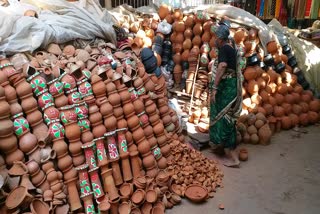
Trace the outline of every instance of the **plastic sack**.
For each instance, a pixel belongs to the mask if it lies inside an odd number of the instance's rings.
[[[246,26],[258,29],[259,38],[265,50],[266,50],[266,44],[270,41],[274,40],[275,36],[271,29],[262,21],[258,18],[250,13],[240,8],[234,7],[230,5],[220,4],[209,5],[205,10],[210,14],[213,14],[221,17],[226,16],[233,22]],[[198,10],[202,8],[200,8],[195,8],[195,10]]]
[[[51,43],[57,43],[59,44],[78,39],[91,40],[96,38],[100,38],[116,43],[116,36],[111,22],[106,23],[97,17],[97,15],[93,15],[87,10],[76,5],[63,0],[36,0],[25,0],[25,1],[17,3],[8,7],[21,8],[21,10],[26,10],[25,6],[18,6],[28,4],[34,7],[41,8],[42,10],[38,9],[38,19],[33,17],[27,17],[22,15],[12,14],[7,7],[0,7],[0,12],[6,15],[0,16],[0,51],[9,54],[28,51],[32,52],[38,48],[44,48]]]
[[[186,4],[185,1],[186,0],[154,0],[153,3],[159,7],[160,5],[165,4],[174,8],[184,8]]]
[[[170,24],[165,20],[159,23],[157,28],[157,32],[159,32],[165,35],[167,35],[171,33],[172,25]]]

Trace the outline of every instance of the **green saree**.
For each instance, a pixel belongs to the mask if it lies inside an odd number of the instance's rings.
[[[209,127],[210,144],[212,147],[216,147],[219,145],[223,146],[224,148],[235,149],[236,145],[236,140],[237,134],[236,125],[237,119],[240,115],[242,108],[242,77],[241,68],[240,64],[237,64],[236,71],[231,69],[227,69],[217,88],[215,103],[210,103],[210,129]],[[213,87],[215,76],[215,72],[213,72],[210,84],[210,88],[214,88]],[[237,63],[240,63],[239,56],[237,52]]]

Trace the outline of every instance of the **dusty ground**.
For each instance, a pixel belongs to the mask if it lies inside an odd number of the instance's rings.
[[[221,166],[225,174],[224,183],[224,188],[218,190],[214,198],[210,199],[205,203],[199,205],[193,204],[186,200],[183,200],[182,204],[166,212],[170,214],[210,213],[238,214],[320,214],[320,126],[314,126],[303,129],[309,132],[301,135],[299,139],[292,136],[297,132],[289,131],[283,131],[273,136],[271,145],[266,146],[240,145],[247,148],[250,156],[248,162],[241,162],[241,169],[232,169]],[[208,149],[203,152],[210,158],[215,158]],[[225,210],[219,210],[217,206],[221,203],[225,204]]]

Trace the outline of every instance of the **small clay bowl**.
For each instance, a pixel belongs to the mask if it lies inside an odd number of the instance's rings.
[[[141,189],[137,189],[133,194],[131,198],[131,200],[135,205],[139,205],[143,203],[145,200],[145,191]]]
[[[151,213],[152,207],[153,207],[152,204],[146,202],[142,205],[141,209],[142,213]]]
[[[46,203],[41,200],[37,199],[34,199],[30,205],[30,209],[32,213],[37,214],[49,214],[49,207]]]
[[[118,210],[119,214],[127,214],[131,212],[131,204],[128,202],[123,202],[119,205]]]
[[[141,214],[141,213],[140,209],[136,207],[137,208],[132,209],[130,214]]]
[[[132,195],[133,191],[133,185],[130,183],[123,183],[120,187],[120,194],[125,197],[130,197]]]
[[[153,189],[151,189],[147,191],[146,194],[146,201],[150,203],[152,203],[156,202],[156,201],[158,197],[157,196],[157,192]]]
[[[197,184],[191,184],[193,185],[190,185],[186,188],[185,195],[187,198],[193,202],[198,203],[202,202],[207,199],[208,193],[207,189]]]

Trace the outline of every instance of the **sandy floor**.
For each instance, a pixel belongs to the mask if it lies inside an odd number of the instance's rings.
[[[184,199],[181,204],[166,212],[174,214],[181,213],[185,214],[194,213],[209,213],[240,214],[320,214],[320,126],[313,126],[305,129],[308,133],[302,134],[297,139],[295,131],[283,131],[273,137],[271,145],[267,146],[241,145],[241,147],[246,147],[249,152],[249,161],[241,163],[241,169],[232,169],[221,166],[225,174],[224,183],[224,188],[218,190],[214,198],[209,199],[206,203],[200,204],[193,204]],[[203,152],[210,158],[215,158],[208,149]],[[217,206],[221,203],[225,204],[225,210],[219,210]]]

